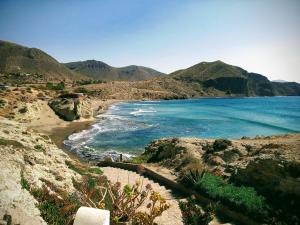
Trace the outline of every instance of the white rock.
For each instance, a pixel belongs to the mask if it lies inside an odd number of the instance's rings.
[[[98,209],[94,208],[84,207],[80,207],[77,212],[75,217],[74,224],[75,225],[109,225],[110,223],[110,212],[107,210]]]

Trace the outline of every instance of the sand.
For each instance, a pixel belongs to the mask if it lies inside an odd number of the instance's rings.
[[[58,117],[48,105],[46,101],[38,101],[34,104],[38,104],[34,113],[34,118],[30,121],[26,123],[27,127],[35,130],[42,133],[49,135],[54,143],[60,148],[65,149],[63,142],[65,140],[72,134],[88,128],[92,125],[94,121],[96,116],[100,114],[105,113],[111,105],[122,101],[120,100],[103,100],[91,99],[91,106],[94,113],[94,117],[87,119],[80,119],[72,122],[64,121]]]

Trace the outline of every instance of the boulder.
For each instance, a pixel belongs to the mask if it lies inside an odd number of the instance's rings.
[[[79,100],[77,99],[69,98],[71,99],[63,98],[57,98],[52,100],[48,102],[48,104],[59,117],[67,121],[72,121],[80,118],[77,112],[77,107],[79,104]]]
[[[92,110],[91,103],[88,101],[75,96],[76,95],[72,95],[66,96],[64,95],[49,101],[48,104],[57,115],[62,119],[67,121],[71,121],[76,120],[82,118],[86,118],[84,119],[90,118],[94,115]]]

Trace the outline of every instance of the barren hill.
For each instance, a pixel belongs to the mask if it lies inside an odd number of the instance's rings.
[[[94,60],[85,60],[87,61],[72,62],[64,64],[72,70],[78,72],[96,80],[100,80],[111,81],[115,80],[124,81],[141,80],[145,80],[150,79],[154,77],[166,75],[162,73],[153,69],[141,66],[132,65],[124,67],[116,68],[118,67],[113,67],[103,62]]]
[[[16,44],[4,41],[0,41],[0,73],[6,74],[11,73],[19,74],[24,73],[28,75],[37,75],[42,76],[44,80],[51,81],[71,80],[86,79],[85,76],[79,74],[75,72],[70,70],[65,66],[61,64],[56,60],[52,57],[43,51],[36,48],[30,48],[26,47]]]

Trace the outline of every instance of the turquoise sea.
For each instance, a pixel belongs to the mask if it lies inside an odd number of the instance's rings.
[[[124,153],[133,154],[143,151],[144,147],[152,140],[164,137],[185,137],[220,138],[240,138],[244,136],[253,137],[257,135],[268,135],[300,132],[300,97],[255,97],[251,98],[208,98],[181,100],[157,101],[138,101],[115,104],[103,115],[99,115],[96,121],[90,129],[72,135],[64,142],[70,149],[77,152],[80,156],[98,159],[107,154],[114,155],[120,152]]]

